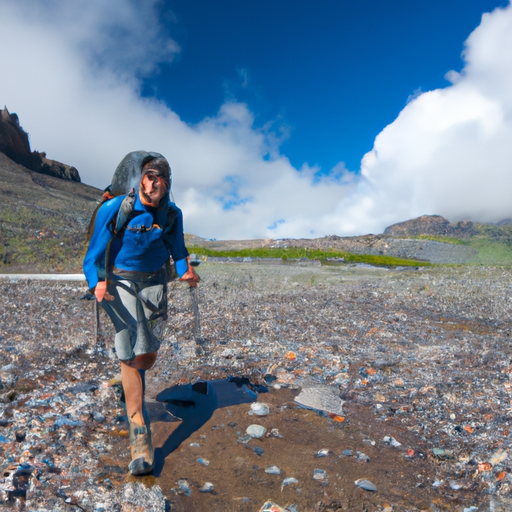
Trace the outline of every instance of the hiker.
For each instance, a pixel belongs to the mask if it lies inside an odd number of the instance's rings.
[[[170,256],[175,263],[176,274],[191,287],[197,286],[199,277],[190,265],[188,252],[184,242],[182,213],[169,198],[171,183],[171,171],[167,160],[160,154],[137,151],[128,154],[118,166],[111,187],[107,188],[102,203],[91,220],[89,245],[83,264],[84,271],[90,290],[109,316],[116,331],[114,342],[115,352],[120,361],[121,379],[124,396],[122,400],[128,419],[132,459],[128,469],[132,475],[141,475],[151,472],[154,464],[154,454],[151,439],[150,418],[144,402],[145,374],[154,365],[160,345],[159,337],[163,323],[167,317],[167,284]],[[133,185],[137,186],[127,194],[114,194]]]

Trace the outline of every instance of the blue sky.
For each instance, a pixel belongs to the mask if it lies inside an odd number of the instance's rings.
[[[361,157],[371,149],[376,135],[400,113],[410,96],[420,91],[427,91],[449,85],[444,75],[450,70],[460,70],[464,64],[461,56],[464,41],[478,24],[483,13],[509,2],[496,0],[321,0],[261,0],[254,2],[231,0],[180,0],[165,2],[162,16],[167,18],[170,32],[182,48],[176,61],[161,67],[159,76],[152,76],[145,81],[144,94],[161,98],[186,121],[195,123],[207,116],[214,116],[224,100],[231,98],[247,103],[256,116],[256,124],[262,126],[271,121],[288,136],[280,148],[295,168],[300,168],[304,162],[330,171],[341,159],[351,171],[359,170]]]
[[[173,168],[173,197],[184,213],[186,231],[207,238],[274,238],[381,233],[387,225],[426,214],[440,214],[451,220],[497,221],[511,216],[512,148],[512,10],[508,1],[470,0],[272,0],[244,1],[226,0],[73,0],[0,0],[2,27],[0,34],[0,104],[17,113],[36,150],[47,151],[48,157],[76,166],[84,182],[104,189],[122,156],[136,149],[162,152]]]

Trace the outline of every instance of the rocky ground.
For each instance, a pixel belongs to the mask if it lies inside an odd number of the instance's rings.
[[[386,270],[354,265],[322,266],[318,264],[206,263],[198,268],[203,279],[198,290],[202,333],[195,333],[190,293],[182,283],[170,284],[170,314],[158,363],[147,379],[157,461],[153,476],[135,479],[126,475],[129,458],[126,424],[114,395],[117,364],[109,355],[110,328],[102,314],[98,331],[93,301],[79,299],[86,291],[82,283],[0,279],[0,412],[0,507],[39,511],[164,510],[259,511],[268,499],[291,511],[503,511],[512,509],[511,438],[512,359],[510,350],[512,277],[509,268],[468,266]],[[295,401],[307,389],[333,404],[336,396],[344,400],[342,410],[324,411],[303,408]],[[192,392],[187,383],[207,380],[207,395]],[[248,415],[252,403],[268,404],[268,415]],[[254,424],[267,428],[262,438],[248,437],[247,428]],[[248,378],[227,382],[228,377]]]

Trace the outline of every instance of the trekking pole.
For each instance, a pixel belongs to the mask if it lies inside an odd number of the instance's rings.
[[[193,333],[196,340],[201,337],[200,314],[199,312],[198,301],[195,287],[189,287],[190,292],[192,301],[192,307],[194,315],[194,328]]]
[[[95,339],[96,343],[95,346],[97,352],[99,347],[100,326],[100,317],[99,304],[97,299],[95,299]]]
[[[194,337],[196,340],[201,337],[200,315],[196,290],[196,287],[188,287],[191,295],[193,312],[194,314]],[[201,261],[194,253],[190,257],[190,265],[194,268],[198,267]]]
[[[194,317],[194,328],[193,333],[196,344],[196,355],[202,355],[204,352],[204,345],[205,339],[202,337],[200,319],[200,315],[196,287],[189,287],[191,298],[192,306]],[[190,265],[195,268],[200,265],[200,260],[197,256],[193,254],[190,258]]]

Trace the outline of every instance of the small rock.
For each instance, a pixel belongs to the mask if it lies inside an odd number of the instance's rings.
[[[274,437],[281,438],[285,437],[284,436],[280,434],[278,429],[277,428],[273,428],[272,430],[271,428],[271,435]]]
[[[104,422],[106,419],[106,417],[104,415],[97,411],[94,411],[93,413],[93,417],[94,421],[96,421],[100,423]]]
[[[83,382],[74,386],[69,389],[69,392],[75,395],[77,395],[81,393],[93,393],[97,390],[99,389],[99,385],[97,383],[93,382]]]
[[[395,437],[385,436],[383,439],[383,441],[393,447],[397,448],[403,445],[394,438]]]
[[[327,449],[322,449],[317,452],[317,457],[325,457],[329,454],[329,450]]]
[[[21,442],[25,440],[26,436],[26,432],[22,431],[17,431],[15,434],[15,438],[17,442]]]
[[[251,410],[247,413],[250,415],[265,416],[269,414],[269,407],[268,405],[264,403],[260,403],[256,402],[251,404]]]
[[[331,389],[326,386],[319,386],[317,387],[309,387],[303,388],[298,396],[293,400],[297,403],[305,407],[330,413],[343,416],[342,406],[344,402],[339,397],[335,395]]]
[[[362,452],[357,452],[358,458],[357,456],[358,460],[359,460],[363,462],[370,462],[370,457],[364,453]]]
[[[450,459],[453,454],[454,453],[450,450],[445,449],[441,448],[434,448],[432,453],[440,459]]]
[[[326,470],[321,469],[314,469],[313,474],[313,479],[319,481],[323,482],[327,480],[328,479]]]
[[[286,509],[275,503],[271,501],[267,501],[261,508],[258,512],[286,512],[287,509],[289,510],[288,507]]]
[[[441,480],[437,480],[433,482],[432,487],[436,488],[440,487],[443,483],[445,481]]]
[[[345,450],[343,450],[342,454],[345,456],[351,456],[353,452],[351,451],[353,450],[347,449]]]
[[[371,482],[369,480],[363,479],[359,479],[355,481],[355,485],[363,489],[368,491],[375,492],[377,491],[377,487]]]
[[[211,483],[210,482],[206,482],[200,489],[199,487],[199,491],[203,493],[207,493],[212,492],[215,486]]]
[[[187,496],[191,496],[192,491],[191,490],[187,480],[179,480],[175,483],[178,485],[179,491],[178,489],[178,494],[183,494]]]
[[[283,480],[281,489],[282,491],[284,487],[288,485],[293,485],[298,483],[298,481],[296,478],[292,477],[288,477]]]
[[[273,465],[274,466],[270,466],[265,469],[265,473],[270,474],[277,474],[277,475],[281,474],[281,471],[277,466]]]
[[[404,459],[411,459],[415,456],[415,452],[414,450],[409,448],[403,455]]]
[[[507,452],[503,451],[499,451],[492,455],[492,456],[489,461],[493,466],[495,466],[503,461],[508,458],[508,456]]]
[[[267,431],[268,430],[264,427],[259,425],[254,424],[249,426],[246,430],[247,436],[248,434],[251,438],[255,438],[259,439],[265,435]]]
[[[255,446],[254,451],[257,455],[262,456],[264,453],[264,449],[260,447],[256,447]]]
[[[210,462],[207,460],[202,458],[198,458],[195,460],[204,466],[209,466]]]

